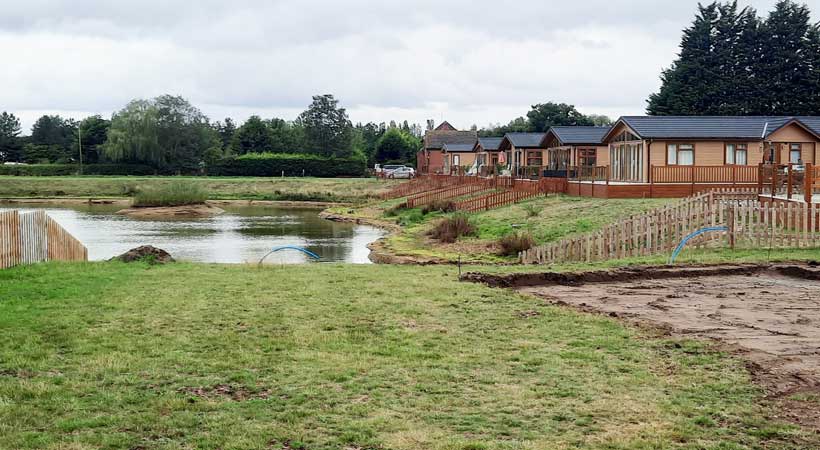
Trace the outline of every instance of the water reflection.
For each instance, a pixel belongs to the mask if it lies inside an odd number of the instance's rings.
[[[290,245],[304,247],[322,257],[322,261],[344,262],[359,264],[369,263],[367,245],[383,236],[383,231],[373,227],[327,221],[318,216],[319,210],[260,207],[225,207],[226,213],[212,218],[196,219],[136,219],[114,214],[122,207],[109,205],[74,205],[66,206],[42,205],[27,205],[23,210],[43,209],[89,248],[89,259],[101,260],[110,258],[137,246],[150,244],[167,250],[177,259],[201,262],[236,263],[256,262],[273,247]],[[271,264],[308,262],[307,256],[299,252],[282,251],[268,257],[265,262]],[[11,209],[9,205],[0,205],[0,210]]]

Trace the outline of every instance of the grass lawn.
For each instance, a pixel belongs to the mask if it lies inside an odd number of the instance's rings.
[[[506,291],[457,281],[454,267],[345,266],[320,264],[294,267],[270,267],[179,264],[155,267],[117,263],[49,264],[0,270],[0,448],[44,449],[126,448],[139,449],[217,448],[396,449],[533,449],[578,448],[623,449],[678,448],[687,449],[812,448],[808,433],[773,421],[742,362],[694,341],[677,341],[624,326],[613,319],[579,313]]]
[[[444,214],[434,213],[423,215],[420,208],[399,211],[394,214],[387,211],[401,201],[395,200],[356,209],[336,207],[335,212],[354,216],[395,222],[403,225],[403,232],[387,238],[385,246],[390,252],[399,255],[442,259],[454,261],[461,257],[463,261],[482,263],[515,262],[518,258],[499,256],[497,242],[502,237],[510,233],[524,231],[531,233],[538,244],[552,242],[572,235],[596,230],[619,219],[643,212],[673,201],[669,199],[602,199],[556,195],[532,199],[524,202],[470,215],[470,221],[477,226],[477,237],[465,237],[453,244],[442,244],[427,237],[427,233]]]
[[[83,177],[78,176],[66,177],[32,177],[0,176],[0,198],[21,197],[49,198],[62,197],[123,197],[132,196],[141,188],[156,188],[167,185],[175,180],[190,180],[200,185],[208,192],[211,199],[284,200],[300,201],[357,202],[375,199],[398,181],[379,180],[374,178],[293,178],[211,177]]]

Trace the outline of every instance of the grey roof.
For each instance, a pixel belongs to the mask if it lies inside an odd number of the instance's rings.
[[[443,150],[447,152],[472,152],[475,146],[474,143],[467,144],[457,143],[456,144],[444,143]]]
[[[442,149],[445,144],[453,145],[454,144],[465,144],[474,145],[477,140],[477,133],[474,131],[430,131],[425,134],[424,143],[426,149]]]
[[[610,126],[556,126],[550,128],[548,132],[552,132],[562,144],[572,145],[575,144],[601,144],[603,137],[610,131]]]
[[[798,121],[816,135],[820,135],[820,117],[778,116],[625,116],[620,119],[641,137],[647,139],[663,138],[732,139],[739,139],[760,140],[768,136],[791,121]]]
[[[482,137],[478,139],[478,144],[486,151],[497,151],[504,137]]]
[[[510,142],[514,146],[520,148],[540,148],[545,133],[525,133],[517,132],[515,133],[507,133],[504,138]]]

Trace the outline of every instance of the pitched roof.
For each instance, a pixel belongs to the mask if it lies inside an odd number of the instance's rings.
[[[441,150],[445,144],[465,144],[474,145],[477,140],[477,133],[474,131],[429,131],[425,134],[424,141],[424,148],[430,150]]]
[[[778,116],[623,116],[618,122],[623,123],[633,130],[641,137],[646,139],[665,138],[714,139],[742,139],[757,140],[764,139],[777,130],[790,123],[796,122],[820,138],[820,117]]]
[[[435,131],[456,131],[458,130],[449,123],[450,122],[444,121],[439,126],[435,128]]]
[[[475,145],[480,145],[484,151],[497,151],[504,137],[480,137]]]
[[[603,138],[609,131],[611,127],[605,126],[553,126],[547,132],[554,134],[559,141],[563,144],[569,145],[578,144],[600,144]]]
[[[504,136],[504,140],[506,140],[516,147],[521,148],[539,148],[546,133],[526,133],[516,132],[514,133],[508,133]]]
[[[468,143],[470,144],[462,143],[444,143],[443,150],[447,152],[473,152],[475,147],[474,143]]]

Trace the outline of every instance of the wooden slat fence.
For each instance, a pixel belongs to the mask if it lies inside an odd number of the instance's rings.
[[[414,179],[404,183],[402,183],[383,194],[383,199],[392,199],[414,195],[441,188],[469,183],[475,177],[440,175],[421,175]]]
[[[723,191],[705,193],[638,215],[633,216],[607,226],[598,231],[541,246],[522,252],[519,256],[522,263],[539,264],[562,262],[587,262],[653,255],[670,252],[689,234],[706,227],[726,226],[730,231],[705,234],[689,243],[688,247],[727,246],[734,248],[794,248],[815,247],[820,245],[820,209],[816,204],[792,202],[761,203],[756,194],[747,191],[739,192]]]
[[[84,261],[88,259],[86,247],[63,228],[42,210],[26,213],[13,210],[0,213],[0,269],[22,264],[30,264],[52,260],[61,261]]]
[[[509,178],[497,178],[507,186],[502,185],[500,192],[489,193],[485,195],[461,201],[456,203],[456,209],[461,211],[472,212],[484,211],[504,206],[515,203],[541,195],[555,193],[561,193],[566,191],[566,179],[551,179],[545,178],[537,181],[523,180],[516,180]]]
[[[745,184],[758,183],[758,178],[759,170],[757,166],[724,165],[720,166],[652,166],[651,179],[652,183],[739,183]]]
[[[493,189],[493,184],[491,179],[475,178],[475,182],[442,188],[408,197],[406,207],[412,208],[429,204],[436,201],[451,199],[484,191],[489,189]]]

